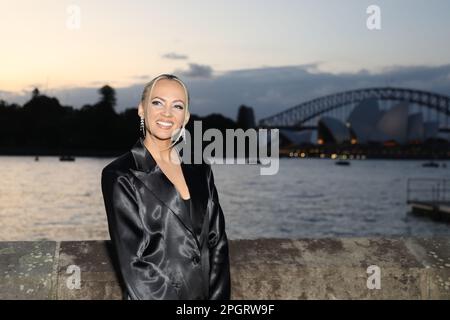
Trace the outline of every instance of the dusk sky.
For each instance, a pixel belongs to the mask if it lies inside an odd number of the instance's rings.
[[[422,89],[450,95],[450,0],[414,1],[410,0],[382,1],[349,0],[343,1],[170,1],[80,1],[47,0],[37,1],[0,1],[0,36],[2,45],[0,53],[0,99],[21,104],[29,99],[31,90],[36,87],[48,95],[58,97],[62,104],[77,107],[98,101],[97,89],[106,83],[117,89],[118,111],[137,106],[144,84],[159,73],[174,73],[185,81],[191,93],[191,112],[200,115],[218,112],[235,119],[239,105],[246,104],[254,108],[257,119],[274,114],[297,104],[326,94],[365,87],[389,85]],[[369,30],[366,25],[369,14],[365,12],[369,5],[377,5],[381,10],[381,30]]]

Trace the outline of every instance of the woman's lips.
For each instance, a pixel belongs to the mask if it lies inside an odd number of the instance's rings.
[[[172,128],[172,126],[175,124],[171,121],[156,121],[157,126],[163,129],[167,129],[165,130]]]

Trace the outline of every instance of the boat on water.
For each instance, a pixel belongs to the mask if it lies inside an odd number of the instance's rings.
[[[59,158],[60,161],[75,161],[75,157],[68,155],[61,155]]]
[[[431,161],[429,162],[424,163],[423,162],[422,167],[433,167],[435,168],[439,167],[439,164],[433,161]]]
[[[343,165],[347,166],[351,164],[349,163],[351,162],[343,160],[342,160],[335,161],[335,164],[338,165]]]

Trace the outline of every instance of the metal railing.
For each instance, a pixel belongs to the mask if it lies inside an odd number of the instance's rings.
[[[434,203],[443,202],[450,202],[450,179],[442,178],[408,178],[407,183],[407,203],[416,202],[430,202]]]

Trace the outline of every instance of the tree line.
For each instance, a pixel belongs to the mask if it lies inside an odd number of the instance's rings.
[[[127,109],[119,113],[116,109],[116,93],[113,87],[106,85],[98,89],[99,99],[96,103],[84,105],[78,109],[71,106],[62,106],[57,98],[41,94],[38,88],[33,89],[30,99],[21,106],[15,103],[9,104],[5,100],[0,100],[0,154],[56,155],[61,154],[84,155],[114,155],[129,149],[139,136],[139,118],[137,112],[137,107]],[[253,109],[241,104],[236,121],[217,113],[202,117],[192,114],[189,122],[186,127],[187,131],[193,132],[193,121],[201,120],[203,130],[210,128],[216,128],[224,132],[228,128],[234,129],[241,128],[245,129],[254,125]]]

